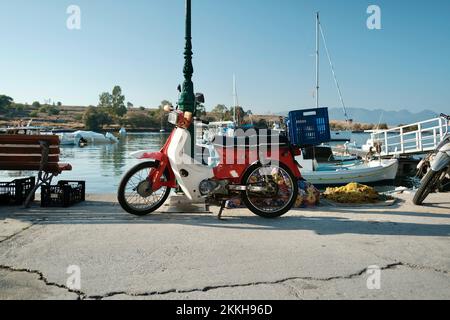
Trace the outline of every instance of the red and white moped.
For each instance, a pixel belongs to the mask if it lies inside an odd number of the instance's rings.
[[[274,218],[283,215],[293,207],[298,194],[298,181],[302,177],[294,157],[300,153],[300,149],[290,145],[286,136],[270,130],[248,130],[233,137],[216,136],[212,142],[214,148],[218,155],[218,163],[214,165],[205,165],[190,156],[192,139],[188,129],[194,119],[192,113],[165,107],[169,113],[169,122],[175,126],[165,144],[159,152],[141,151],[136,152],[132,155],[144,161],[124,174],[118,190],[118,200],[123,209],[132,214],[141,216],[146,215],[160,208],[170,195],[172,189],[181,188],[186,197],[196,203],[203,201],[223,206],[226,200],[240,196],[244,204],[255,214],[265,218]]]

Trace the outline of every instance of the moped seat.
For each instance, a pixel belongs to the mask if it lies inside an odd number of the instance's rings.
[[[259,148],[263,147],[268,148],[275,147],[285,147],[289,146],[289,141],[286,135],[281,133],[277,131],[269,130],[261,130],[257,131],[253,129],[245,131],[238,131],[236,135],[229,137],[231,136],[216,135],[213,141],[214,146],[221,148]]]

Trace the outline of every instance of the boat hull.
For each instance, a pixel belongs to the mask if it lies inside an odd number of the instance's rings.
[[[383,160],[381,165],[375,161],[366,166],[362,167],[355,166],[354,168],[347,168],[347,170],[325,171],[302,171],[303,178],[309,182],[317,186],[334,186],[345,185],[349,183],[355,182],[370,185],[379,185],[392,183],[396,178],[399,165],[397,160]]]

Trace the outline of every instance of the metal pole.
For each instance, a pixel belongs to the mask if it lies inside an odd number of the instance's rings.
[[[188,112],[192,113],[192,117],[196,115],[196,104],[194,90],[194,86],[192,80],[192,76],[194,72],[192,61],[192,54],[193,56],[192,47],[191,22],[191,0],[186,0],[185,36],[184,65],[183,71],[184,77],[184,81],[182,87],[182,89],[178,103],[179,109],[184,112]],[[188,129],[190,135],[191,143],[190,151],[192,159],[195,157],[195,126],[193,122]]]
[[[317,12],[316,15],[316,108],[319,108],[319,22],[319,12]]]
[[[193,56],[192,47],[191,22],[191,0],[186,0],[186,12],[185,39],[186,43],[185,44],[184,57],[185,61],[183,71],[184,76],[184,80],[180,97],[178,104],[181,111],[188,112],[192,112],[195,116],[195,99],[194,88],[192,80],[192,76],[194,72],[192,61],[192,54]]]
[[[237,107],[237,100],[236,83],[236,78],[234,74],[233,77],[233,101],[234,105],[233,112],[233,120],[236,125],[237,125],[236,111]]]

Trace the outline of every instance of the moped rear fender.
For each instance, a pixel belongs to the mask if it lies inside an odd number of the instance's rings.
[[[435,171],[436,172],[440,171],[450,164],[450,151],[444,152],[443,153],[442,151],[438,153],[434,159],[431,165],[431,170]]]

